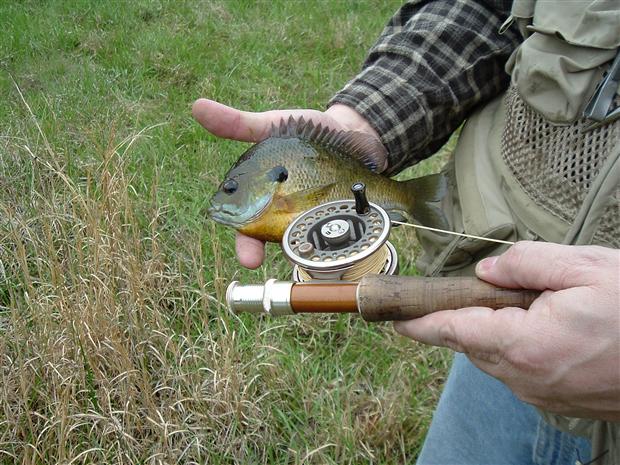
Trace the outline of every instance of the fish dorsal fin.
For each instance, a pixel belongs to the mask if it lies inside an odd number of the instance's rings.
[[[307,121],[302,117],[296,119],[291,115],[286,122],[282,117],[278,126],[272,124],[270,137],[281,138],[298,138],[324,147],[354,158],[371,170],[378,173],[383,172],[387,157],[387,152],[380,140],[368,134],[357,131],[345,131],[332,129],[319,123],[315,125],[311,119]]]

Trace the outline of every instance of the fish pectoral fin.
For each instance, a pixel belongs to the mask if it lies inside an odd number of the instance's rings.
[[[323,203],[327,197],[331,194],[333,187],[337,185],[337,183],[331,183],[325,185],[301,190],[282,196],[278,197],[278,203],[282,202],[286,207],[287,210],[294,211],[301,209],[306,210]]]

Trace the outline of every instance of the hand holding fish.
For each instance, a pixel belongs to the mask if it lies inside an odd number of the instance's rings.
[[[272,125],[278,125],[282,119],[288,119],[290,115],[296,118],[303,117],[325,127],[340,130],[363,132],[380,139],[376,132],[363,117],[349,107],[338,104],[331,107],[325,112],[310,109],[276,110],[264,112],[248,112],[239,110],[208,99],[199,99],[193,104],[192,113],[195,119],[210,132],[218,137],[247,142],[260,142],[269,136]],[[253,269],[261,265],[264,257],[264,242],[237,232],[236,247],[237,256],[242,266]],[[387,157],[383,162],[387,165]]]
[[[395,323],[395,329],[402,334],[425,343],[448,347],[467,354],[471,361],[481,369],[504,382],[522,400],[546,410],[571,416],[620,421],[620,366],[618,359],[620,352],[620,254],[618,250],[594,246],[565,246],[556,244],[524,241],[518,243],[501,256],[488,258],[478,263],[477,272],[479,278],[501,287],[546,290],[528,309],[506,308],[496,311],[480,307],[439,312],[416,320]]]
[[[372,160],[378,173],[383,171],[387,164],[387,157],[376,132],[365,119],[351,108],[344,105],[334,105],[324,112],[316,110],[277,110],[258,113],[242,111],[226,106],[212,100],[200,99],[194,103],[192,110],[194,117],[210,132],[216,136],[236,140],[248,142],[259,142],[271,136],[273,128],[292,118],[299,122],[301,117],[306,121],[312,121],[313,128],[322,127],[324,132],[326,128],[332,130],[364,135],[375,141]],[[264,242],[248,235],[253,233],[247,230],[237,233],[236,245],[237,255],[241,264],[249,268],[256,268],[262,263],[264,256]],[[282,176],[286,170],[270,174]],[[317,197],[319,193],[305,190]],[[293,196],[289,196],[287,200],[291,204]],[[232,191],[232,180],[227,190]],[[234,225],[238,230],[243,229]]]

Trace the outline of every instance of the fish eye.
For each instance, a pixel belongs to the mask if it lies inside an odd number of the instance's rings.
[[[222,190],[227,194],[232,194],[237,191],[238,187],[238,182],[233,179],[228,179],[223,183]]]
[[[286,168],[282,166],[275,166],[269,173],[269,177],[275,182],[281,183],[287,180],[288,178],[288,172]]]

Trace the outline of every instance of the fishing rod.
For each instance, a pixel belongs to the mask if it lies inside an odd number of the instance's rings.
[[[226,293],[226,301],[229,309],[234,312],[264,313],[276,316],[303,313],[358,313],[367,321],[384,321],[413,319],[441,310],[480,306],[496,309],[507,307],[528,308],[540,292],[536,291],[499,288],[474,277],[427,278],[410,276],[398,276],[398,260],[396,249],[388,240],[393,223],[416,227],[420,225],[392,221],[382,207],[368,201],[363,183],[355,183],[351,189],[355,200],[341,200],[322,204],[303,213],[290,224],[283,235],[282,250],[293,266],[292,281],[279,281],[271,278],[263,284],[243,285],[236,281],[230,284]],[[511,242],[431,228],[421,227],[433,231],[506,244]]]

